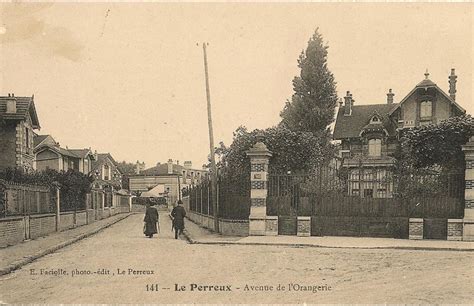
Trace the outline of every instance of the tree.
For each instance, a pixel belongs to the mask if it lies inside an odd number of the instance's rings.
[[[470,136],[474,135],[474,119],[469,115],[453,117],[438,124],[434,124],[410,129],[404,132],[401,142],[401,150],[399,160],[403,163],[402,167],[425,168],[439,166],[447,170],[460,170],[464,169],[464,155],[462,151],[462,145],[466,144]]]
[[[334,121],[335,109],[337,102],[336,83],[333,75],[328,69],[327,64],[328,46],[323,43],[323,38],[317,29],[309,41],[306,50],[301,53],[298,60],[298,67],[301,69],[300,76],[296,76],[293,80],[293,85],[294,93],[291,98],[291,101],[287,101],[285,106],[280,115],[282,118],[281,124],[293,131],[310,132],[317,136],[323,138],[329,134],[328,126]]]
[[[118,163],[117,167],[118,167],[121,173],[125,175],[128,174],[128,175],[137,173],[136,172],[136,164],[132,163],[129,163],[125,161],[121,161],[123,162]]]
[[[319,143],[319,139],[310,132],[303,132],[293,131],[283,126],[278,126],[269,128],[263,131],[264,137],[264,142],[273,155],[269,167],[270,173],[286,173],[290,171],[293,173],[302,173],[313,169],[316,164],[324,161],[325,156],[333,156],[333,152],[324,152]],[[239,186],[245,189],[249,182],[250,170],[250,162],[246,153],[257,141],[257,136],[258,130],[249,132],[246,127],[240,126],[234,133],[234,138],[232,144],[227,148],[222,142],[220,147],[216,149],[216,153],[219,158],[217,163],[220,174],[224,176],[236,186]]]

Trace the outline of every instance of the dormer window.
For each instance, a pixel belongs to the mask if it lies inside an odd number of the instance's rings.
[[[423,100],[420,104],[420,118],[431,118],[432,116],[432,102],[428,100],[424,101]]]
[[[368,155],[372,157],[380,157],[381,155],[381,139],[376,138],[374,139],[370,139],[368,142]]]
[[[380,121],[380,119],[376,116],[372,117],[372,118],[370,122],[371,123],[379,123]]]

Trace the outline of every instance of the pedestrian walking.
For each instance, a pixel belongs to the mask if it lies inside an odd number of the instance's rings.
[[[152,201],[149,206],[147,206],[145,215],[144,220],[145,224],[144,225],[144,233],[146,237],[152,238],[154,234],[158,234],[158,230],[157,223],[159,227],[159,216],[158,211],[155,206],[154,208],[154,204]]]
[[[175,239],[178,239],[178,236],[182,234],[184,229],[184,217],[186,216],[186,212],[183,206],[181,205],[183,204],[181,200],[178,200],[177,205],[177,206],[173,208],[171,214],[173,221],[172,223],[175,231]]]

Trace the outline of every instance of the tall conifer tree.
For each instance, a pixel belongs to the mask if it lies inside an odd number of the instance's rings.
[[[293,80],[294,93],[291,98],[286,104],[280,115],[282,118],[281,124],[294,131],[311,132],[315,135],[323,137],[329,132],[328,127],[334,120],[335,108],[337,104],[336,82],[334,81],[334,77],[327,67],[328,46],[323,43],[323,38],[317,29],[309,41],[306,49],[300,55],[298,61],[298,66],[301,70],[300,76],[296,76]]]

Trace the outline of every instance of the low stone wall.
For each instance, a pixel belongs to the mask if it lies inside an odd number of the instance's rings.
[[[130,212],[130,207],[128,206],[121,206],[120,208],[119,206],[120,213],[126,213]]]
[[[409,239],[420,240],[418,239],[423,239],[423,219],[419,218],[410,218],[409,221]]]
[[[96,221],[95,218],[95,210],[93,209],[89,209],[86,211],[87,219],[87,224],[90,224]]]
[[[447,240],[456,241],[461,241],[463,237],[463,220],[461,219],[448,219],[447,228]]]
[[[41,215],[34,215],[30,216],[30,238],[33,239],[40,237],[46,236],[56,231],[56,214],[43,214]]]
[[[21,217],[9,217],[0,219],[0,247],[4,247],[22,242],[25,237],[25,225],[24,218],[20,216]]]
[[[60,215],[59,230],[61,231],[69,229],[74,227],[74,212],[62,212]]]
[[[132,212],[140,212],[145,213],[146,208],[145,205],[133,204],[132,205]]]
[[[85,211],[78,211],[80,212],[76,212],[76,219],[75,226],[81,226],[87,224],[87,212]]]
[[[219,232],[224,235],[231,236],[248,236],[249,230],[249,224],[248,220],[241,220],[219,219]],[[214,217],[201,214],[196,212],[188,211],[187,214],[187,218],[197,224],[203,227],[213,231],[215,230],[214,223]]]
[[[111,209],[109,207],[105,207],[103,211],[103,218],[107,218],[111,216]]]
[[[248,236],[249,230],[249,221],[247,220],[232,220],[220,219],[219,222],[219,230],[221,234],[228,236],[241,236],[243,237]]]
[[[39,214],[27,216],[17,216],[0,218],[0,248],[17,244],[23,241],[28,237],[34,239],[46,236],[56,231],[56,214],[50,214]],[[129,207],[115,207],[111,209],[109,208],[103,213],[101,209],[97,210],[97,213],[94,209],[90,209],[74,212],[61,212],[58,226],[58,230],[62,231],[76,227],[92,223],[96,221],[96,213],[100,215],[103,218],[121,213],[129,213]]]

